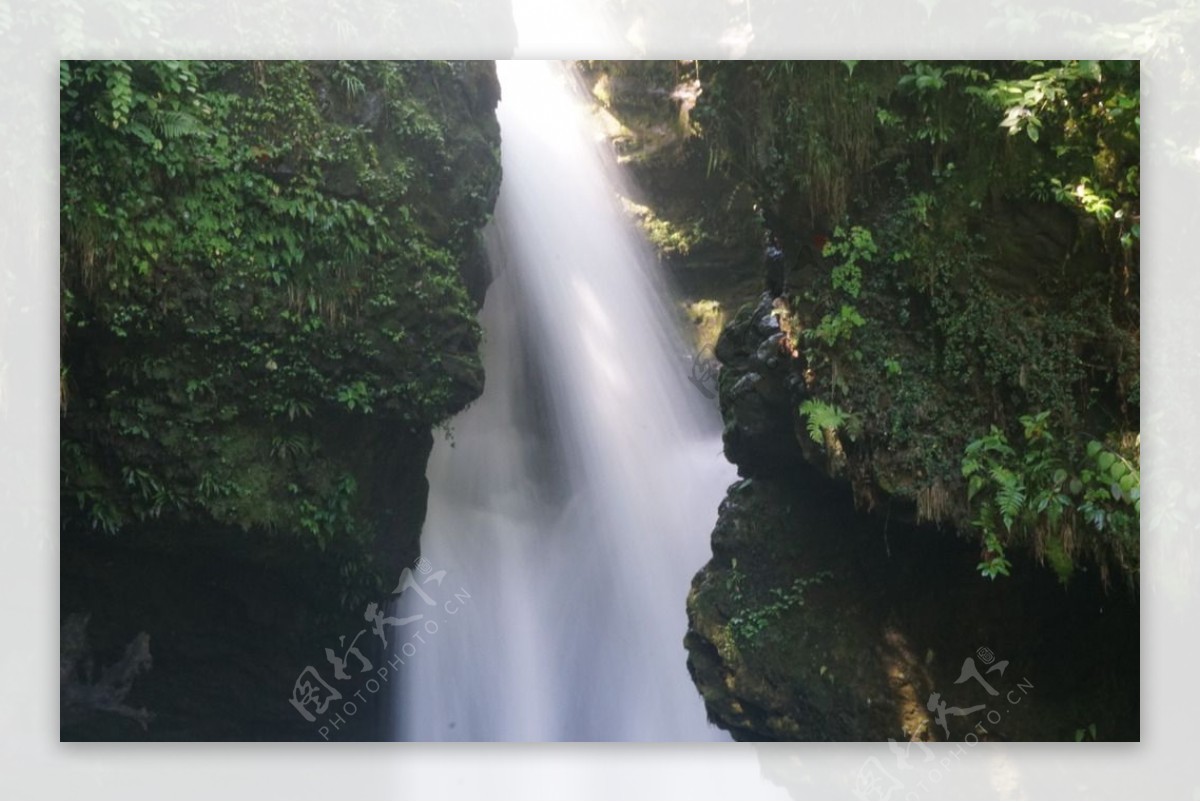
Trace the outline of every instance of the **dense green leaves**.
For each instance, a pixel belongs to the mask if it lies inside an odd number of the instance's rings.
[[[107,531],[168,515],[300,535],[319,545],[373,536],[345,434],[371,415],[379,432],[420,432],[444,420],[480,391],[479,326],[459,268],[478,254],[477,233],[490,211],[500,175],[490,106],[470,107],[486,67],[435,62],[93,62],[61,64],[63,456],[64,527],[80,523]]]
[[[703,90],[692,116],[711,166],[753,194],[761,220],[788,255],[785,326],[807,397],[833,408],[853,409],[862,430],[840,463],[864,500],[890,493],[915,502],[919,519],[950,523],[983,543],[980,571],[994,578],[1010,568],[1003,547],[1020,542],[1061,569],[1080,554],[1130,573],[1136,572],[1137,506],[1124,503],[1123,477],[1105,472],[1136,466],[1136,443],[1139,412],[1139,76],[1136,62],[1041,61],[707,63]],[[1112,465],[1080,466],[1091,432],[1105,432]],[[1054,449],[1044,448],[1048,418],[1027,432],[1018,423],[1029,410],[1046,410],[1055,422]],[[801,414],[811,436],[823,434],[809,406]]]
[[[1047,556],[1064,583],[1074,570],[1074,556],[1084,550],[1105,569],[1110,562],[1129,572],[1135,572],[1138,562],[1138,522],[1140,511],[1140,476],[1136,443],[1122,445],[1128,456],[1093,439],[1079,454],[1078,444],[1064,441],[1052,431],[1049,411],[1020,417],[1023,440],[1014,448],[1003,431],[993,425],[988,435],[969,442],[964,451],[960,470],[968,482],[968,498],[977,516],[974,522],[981,532],[986,553],[994,555],[980,564],[980,570],[991,577],[1008,571],[995,571],[994,556],[1004,557],[1003,543],[1031,544],[1039,557]]]

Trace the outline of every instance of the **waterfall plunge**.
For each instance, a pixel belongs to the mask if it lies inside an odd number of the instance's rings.
[[[720,500],[736,473],[721,455],[720,420],[712,404],[688,381],[689,355],[673,327],[674,316],[655,276],[654,258],[618,205],[621,178],[567,67],[538,62],[501,62],[501,122],[504,178],[488,244],[495,277],[484,307],[486,388],[482,398],[452,421],[453,443],[439,438],[429,462],[430,498],[421,551],[434,569],[447,571],[442,598],[464,589],[470,597],[432,614],[437,626],[399,670],[396,737],[405,740],[725,740],[725,734],[707,724],[703,702],[685,670],[685,601],[691,577],[709,557],[708,539]]]

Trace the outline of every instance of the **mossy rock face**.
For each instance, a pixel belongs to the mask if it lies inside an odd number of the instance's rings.
[[[713,720],[740,740],[958,740],[969,737],[1021,740],[1071,740],[1074,731],[1062,722],[1103,719],[1107,740],[1137,738],[1137,602],[1122,588],[1109,594],[1096,570],[1073,575],[1070,592],[1060,584],[1061,568],[1052,552],[1045,568],[1031,555],[1017,556],[1013,576],[993,583],[978,577],[979,549],[968,540],[917,523],[919,503],[946,503],[918,495],[919,479],[903,472],[901,463],[865,459],[853,440],[839,440],[841,461],[809,436],[797,408],[807,399],[802,362],[779,352],[777,302],[768,296],[742,308],[722,332],[716,352],[722,363],[718,392],[725,421],[725,451],[746,478],[729,488],[712,535],[713,560],[695,577],[687,602],[689,668]],[[967,658],[986,671],[978,650],[985,647],[1010,663],[992,685],[1019,700],[1036,690],[1037,704],[999,710],[981,686],[958,683]],[[969,717],[948,716],[944,730],[934,716],[938,700],[963,708],[985,705]],[[874,514],[863,513],[865,487],[878,506]],[[1105,665],[1097,665],[1091,649],[1105,643]],[[1096,687],[1077,684],[1077,676],[1088,676]]]
[[[1139,81],[1133,62],[832,62],[590,63],[591,74],[607,81],[602,99],[631,132],[631,163],[644,184],[650,236],[683,281],[724,271],[724,332],[718,345],[727,454],[746,476],[791,470],[797,454],[828,474],[850,483],[861,506],[928,522],[982,541],[986,494],[969,495],[963,472],[964,449],[996,426],[1020,444],[1023,418],[1048,412],[1055,459],[1079,475],[1084,445],[1096,435],[1136,468],[1139,409],[1138,349]],[[1137,583],[1136,515],[1111,504],[1098,516],[1074,498],[1075,524],[1060,526],[1048,515],[1001,537],[1005,548],[1087,562],[1132,585]],[[708,244],[741,242],[743,251],[711,249],[713,260],[676,252],[697,220]],[[847,426],[810,435],[798,405],[820,404]],[[693,102],[687,127],[668,145],[655,136],[686,99]],[[1028,108],[1010,105],[1037,81],[1056,95],[1052,105],[1030,96]],[[774,316],[786,336],[775,350],[763,326]],[[1032,131],[1001,123],[1019,112],[1036,116]],[[755,299],[765,287],[773,298],[766,308]]]
[[[854,512],[850,494],[812,472],[789,480],[754,478],[735,483],[722,504],[713,537],[713,558],[695,577],[688,599],[688,666],[713,722],[746,741],[837,740],[1072,740],[1076,728],[1094,720],[1105,741],[1138,739],[1138,603],[1125,593],[1107,594],[1094,571],[1077,578],[1068,595],[1051,571],[1023,561],[1007,583],[981,581],[972,571],[979,554],[975,547],[925,528]],[[938,703],[971,711],[968,715],[947,714],[945,729],[937,720]],[[963,673],[968,659],[997,695]]]
[[[810,548],[819,538],[784,540],[777,535],[793,528],[791,513],[804,514],[793,493],[771,481],[747,480],[734,487],[723,503],[713,539],[714,559],[695,579],[688,601],[690,630],[686,640],[690,670],[714,720],[744,740],[847,740],[884,738],[895,732],[896,702],[881,679],[872,677],[873,661],[864,658],[878,646],[871,632],[858,626],[853,607],[841,607],[848,577],[826,574],[830,561]],[[780,598],[794,600],[783,611],[777,606]]]
[[[663,263],[681,283],[695,325],[722,328],[715,346],[726,455],[750,481],[729,492],[713,537],[714,560],[697,576],[688,602],[690,667],[714,721],[747,739],[959,737],[961,728],[929,734],[928,693],[950,697],[963,661],[982,645],[1024,658],[1057,689],[1025,718],[1006,717],[1001,737],[1071,739],[1074,730],[1058,721],[1105,716],[1108,738],[1137,737],[1136,613],[1124,588],[1103,595],[1106,569],[1136,586],[1136,531],[1060,540],[1021,536],[1008,543],[1014,576],[992,582],[980,578],[979,498],[971,505],[962,471],[965,446],[997,424],[1018,443],[1021,417],[1052,409],[1057,441],[1078,452],[1097,430],[1123,442],[1137,439],[1137,281],[1137,70],[1133,63],[728,62],[588,63],[598,98],[621,125],[619,151],[642,186],[634,209]],[[1046,109],[1042,131],[1006,133],[992,91],[1042,72],[1068,102]],[[1079,203],[1082,174],[1123,212],[1105,221]],[[1119,643],[1110,666],[1095,674],[1087,658],[1098,643]],[[813,431],[805,404],[821,403],[839,425]],[[1074,671],[1110,689],[1115,704],[1072,681]],[[874,524],[851,513],[855,508],[874,512]],[[683,127],[682,98],[695,99]],[[1055,180],[1076,194],[1055,197]],[[836,579],[804,584],[828,570]]]
[[[746,476],[762,476],[795,470],[805,462],[804,443],[796,436],[795,411],[804,397],[802,380],[789,356],[782,347],[780,326],[773,299],[764,293],[755,303],[744,305],[722,331],[714,352],[722,365],[718,385],[721,408],[725,422],[724,439],[725,456]]]
[[[369,543],[371,510],[359,504],[377,475],[358,470],[347,448],[390,449],[446,420],[482,392],[481,333],[475,316],[488,280],[479,240],[499,188],[498,82],[491,64],[439,62],[140,62],[135,65],[81,62],[63,68],[63,451],[66,521],[109,531],[168,515],[212,519],[221,524],[289,532],[322,546],[356,528]]]
[[[62,284],[63,288],[62,463],[63,614],[90,613],[93,649],[106,655],[140,631],[150,634],[154,667],[137,681],[160,725],[124,737],[306,738],[287,699],[297,672],[361,623],[363,603],[394,586],[398,572],[416,558],[428,491],[424,473],[434,429],[482,393],[481,330],[475,317],[490,279],[480,237],[500,189],[498,82],[492,62],[69,62],[62,70]],[[173,690],[191,683],[212,709],[177,707]],[[220,662],[205,653],[222,636],[232,645]],[[138,570],[140,554],[148,566],[172,561],[171,570]],[[67,737],[100,737],[90,725]],[[210,612],[205,589],[218,589]],[[128,585],[133,593],[104,592]]]
[[[597,101],[619,159],[633,180],[622,190],[630,193],[624,204],[658,257],[659,264],[676,288],[684,320],[694,326],[696,350],[706,352],[713,347],[718,329],[746,299],[758,294],[760,285],[762,232],[755,216],[750,192],[709,167],[707,147],[688,118],[687,110],[695,100],[695,65],[658,61],[580,61],[582,75]]]

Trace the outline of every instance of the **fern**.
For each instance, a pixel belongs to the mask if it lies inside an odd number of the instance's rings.
[[[158,130],[165,139],[172,139],[192,135],[197,135],[203,133],[205,129],[201,122],[189,113],[181,111],[165,110],[154,113],[152,120],[154,128]]]
[[[155,117],[155,123],[165,138],[174,138],[201,133],[204,129],[200,122],[190,114],[180,111],[161,111]]]
[[[833,405],[825,403],[815,399],[809,399],[800,405],[799,412],[807,417],[807,430],[813,441],[819,444],[823,444],[825,430],[832,434],[849,421],[850,417],[848,413]]]
[[[1037,544],[1039,558],[1048,557],[1064,583],[1072,565],[1076,527],[1080,521],[1115,545],[1123,565],[1134,563],[1121,552],[1136,549],[1138,517],[1140,513],[1140,476],[1133,447],[1125,445],[1131,457],[1094,439],[1081,449],[1054,435],[1049,411],[1019,417],[1023,436],[1018,448],[1010,446],[1004,433],[992,425],[989,433],[965,446],[961,463],[962,476],[967,480],[967,502],[979,513],[974,523],[984,539],[986,559],[977,567],[988,578],[1007,574],[1007,563],[1003,553],[1003,543],[1025,542]]]
[[[127,125],[125,130],[137,137],[144,145],[153,146],[159,142],[158,137],[155,136],[152,130],[141,122],[135,121]]]
[[[1025,504],[1026,497],[1023,485],[1013,477],[1012,482],[1002,483],[995,496],[996,503],[1000,511],[1006,530],[1011,531],[1014,522],[1020,514]]]

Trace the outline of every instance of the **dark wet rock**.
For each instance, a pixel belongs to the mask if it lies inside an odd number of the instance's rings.
[[[770,336],[780,332],[780,324],[778,319],[775,315],[765,314],[757,317],[756,326],[758,333],[764,336]]]
[[[783,354],[783,349],[785,334],[778,332],[771,335],[759,345],[754,354],[754,360],[768,368],[777,367],[779,359]],[[778,326],[777,318],[770,315],[767,319],[775,321]]]
[[[715,354],[722,364],[719,384],[721,409],[726,422],[724,433],[725,453],[743,475],[750,476],[770,471],[797,467],[805,458],[796,440],[791,410],[799,401],[798,391],[803,385],[794,381],[791,361],[783,353],[784,334],[780,331],[772,299],[765,294],[754,307],[745,307],[723,331],[717,343]]]
[[[363,608],[351,600],[368,585],[387,593],[401,570],[415,561],[429,492],[425,472],[433,438],[430,427],[471,403],[484,389],[478,330],[470,303],[449,311],[440,305],[402,297],[374,312],[361,311],[352,324],[362,339],[378,338],[385,322],[406,336],[387,367],[413,389],[412,407],[393,404],[369,414],[315,402],[299,418],[326,467],[306,468],[316,477],[338,467],[353,481],[353,511],[363,531],[354,537],[332,536],[318,547],[269,519],[266,525],[218,520],[191,509],[127,525],[113,537],[99,533],[78,515],[74,493],[65,493],[61,549],[61,604],[64,643],[62,740],[316,740],[320,735],[288,702],[298,675],[309,664],[325,669],[324,650],[363,629]],[[321,176],[321,193],[361,201],[374,200],[385,213],[416,217],[429,241],[452,251],[463,286],[478,307],[491,278],[478,237],[500,190],[499,131],[494,111],[500,93],[493,62],[412,62],[404,86],[392,92],[372,83],[351,97],[331,86],[326,63],[305,72],[320,98],[320,126],[355,126],[362,159],[332,160]],[[149,439],[131,438],[133,461],[122,462],[112,434],[101,430],[110,417],[85,377],[110,365],[101,338],[77,337],[63,343],[78,395],[64,411],[63,439],[103,444],[103,466],[142,465]],[[207,433],[214,447],[227,447],[248,466],[238,490],[270,504],[272,483],[286,461],[271,450],[270,420],[248,413],[238,428],[216,419]],[[427,110],[440,133],[437,152],[424,152],[389,119],[388,105],[407,99]],[[385,738],[382,704],[363,704],[338,735],[344,740]],[[418,169],[402,193],[383,192],[384,179],[403,163]],[[165,336],[119,342],[121,358],[154,353]],[[199,271],[172,279],[179,286],[195,287],[193,300],[199,308],[211,278]],[[246,310],[244,339],[272,341],[279,336]],[[163,398],[137,384],[120,390],[161,413]],[[296,174],[295,166],[284,158],[261,169],[281,181]],[[232,387],[224,401],[253,410],[248,388]],[[427,351],[407,350],[411,332],[424,332],[431,345]],[[229,91],[259,91],[239,82],[249,62],[231,72]],[[437,412],[424,418],[416,405],[436,395]],[[74,615],[90,615],[85,648],[78,619]],[[329,352],[330,374],[347,351]],[[330,271],[324,289],[344,290]],[[282,359],[267,365],[271,371],[287,368]],[[98,672],[87,677],[87,661],[94,662]],[[180,468],[163,458],[171,476]],[[155,667],[147,667],[151,640]]]
[[[996,740],[1071,740],[1076,729],[1100,717],[1105,740],[1138,738],[1137,695],[1112,691],[1137,672],[1137,604],[1129,594],[1108,595],[1096,574],[1084,576],[1067,591],[1029,555],[1014,556],[1013,576],[997,583],[981,579],[975,567],[980,558],[978,546],[947,531],[916,526],[912,503],[858,471],[876,459],[851,443],[838,462],[808,436],[797,408],[806,399],[803,359],[790,353],[775,299],[767,292],[728,322],[714,350],[721,363],[719,390],[726,454],[745,478],[729,489],[712,536],[713,559],[696,575],[688,600],[688,667],[713,721],[741,740]],[[862,488],[878,488],[875,515],[862,511]],[[993,698],[979,682],[963,675],[968,660],[1000,696]],[[938,704],[973,712],[937,721]],[[1095,644],[1105,644],[1105,660],[1091,659]]]
[[[849,493],[810,468],[784,478],[742,480],[729,489],[712,536],[713,558],[694,578],[688,601],[688,666],[713,721],[741,740],[961,740],[965,738],[1023,740],[1071,740],[1075,729],[1094,720],[1107,741],[1138,739],[1137,697],[1113,691],[1138,672],[1137,607],[1131,599],[1107,597],[1096,576],[1087,577],[1067,594],[1050,573],[1023,562],[1008,583],[986,582],[973,573],[978,548],[930,530],[855,512]],[[946,729],[936,719],[937,702],[964,709],[982,706],[967,716],[946,715]],[[993,698],[978,680],[963,677],[967,659],[998,695]]]
[[[747,373],[739,378],[734,385],[730,392],[730,398],[736,398],[750,392],[756,391],[756,387],[763,381],[763,377],[756,373]]]

